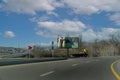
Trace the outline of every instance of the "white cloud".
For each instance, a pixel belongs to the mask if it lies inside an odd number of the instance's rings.
[[[55,0],[34,0],[36,1],[32,0],[3,0],[3,3],[1,4],[1,8],[6,11],[9,11],[18,13],[22,13],[31,14],[35,15],[37,11],[53,11],[56,7],[60,7],[63,6],[62,3],[58,2]]]
[[[38,25],[40,25],[40,27],[44,27],[51,30],[56,30],[61,31],[59,30],[64,31],[71,31],[69,32],[79,31],[84,28],[86,28],[85,24],[81,23],[83,22],[77,21],[64,20],[61,22],[54,22],[50,21],[49,23],[49,21],[43,22],[38,22]]]
[[[94,39],[102,40],[106,40],[110,38],[110,36],[119,32],[120,32],[120,29],[110,28],[102,28],[101,31],[97,32],[93,31],[92,29],[88,29],[88,30],[83,32],[83,40],[89,42],[96,40]]]
[[[90,42],[95,40],[96,38],[97,40],[97,33],[96,33],[91,29],[89,29],[83,32],[82,33],[83,41],[85,41]]]
[[[115,22],[116,25],[120,25],[120,13],[116,13],[110,16],[110,20]]]
[[[115,22],[118,25],[120,25],[120,4],[119,6],[120,0],[58,0],[34,0],[3,0],[3,2],[4,3],[0,4],[0,9],[7,11],[9,11],[19,13],[23,13],[30,14],[34,15],[38,13],[36,12],[42,11],[46,11],[47,13],[47,14],[42,16],[39,18],[38,19],[36,15],[35,17],[31,19],[32,21],[37,22],[38,26],[36,30],[36,34],[41,36],[48,37],[54,37],[60,34],[64,35],[68,33],[74,35],[78,34],[83,33],[83,36],[84,40],[89,41],[91,41],[97,38],[100,39],[106,39],[110,38],[108,36],[114,32],[119,31],[120,31],[119,29],[109,28],[102,28],[100,32],[95,32],[95,31],[91,29],[87,29],[87,26],[83,23],[80,21],[78,21],[64,20],[60,22],[46,21],[49,19],[49,15],[52,15],[56,17],[57,17],[61,16],[57,14],[57,13],[53,11],[58,7],[64,8],[64,7],[69,9],[70,8],[72,9],[74,13],[79,14],[84,14],[88,15],[98,13],[103,11],[108,12],[112,12],[116,13],[110,16],[110,20]],[[13,32],[11,31],[6,31],[5,35],[8,37],[13,37],[15,36]]]
[[[50,37],[53,36],[57,36],[59,34],[64,34],[69,33],[74,34],[79,33],[86,28],[86,25],[79,21],[72,21],[68,20],[64,20],[61,22],[52,22],[52,21],[38,22],[38,24],[39,26],[37,30],[38,30],[37,33],[38,35],[42,36],[46,36]]]
[[[56,0],[34,0],[36,1],[32,0],[3,0],[3,2],[0,6],[0,8],[1,8],[6,11],[10,11],[18,13],[36,14],[36,12],[41,11],[53,11],[58,7],[67,7],[72,9],[75,13],[80,14],[88,14],[88,15],[101,12],[101,11],[110,12],[118,12],[120,11],[120,7],[119,2],[120,4],[120,0],[58,0],[60,1]]]
[[[57,33],[56,35],[56,31],[53,33],[46,30],[44,30],[44,31],[40,29],[41,30],[37,30],[36,34],[43,37],[50,37],[48,38],[52,37],[50,38],[56,37]]]
[[[41,16],[38,17],[37,15],[37,17],[35,16],[29,19],[30,21],[35,22],[46,21],[50,19],[52,15],[52,18],[54,16],[55,17],[59,17],[59,15],[57,13],[49,11],[49,12],[46,13],[48,14]]]
[[[83,38],[83,40],[89,42],[94,41],[96,39],[102,40],[106,40],[110,38],[110,34],[111,35],[115,33],[120,31],[120,29],[110,28],[100,28],[102,29],[98,32],[96,32],[92,29],[88,28],[88,26],[83,23],[79,21],[72,21],[68,20],[64,20],[61,22],[56,22],[48,21],[42,22],[38,22],[38,26],[36,30],[36,34],[40,36],[47,37],[57,37],[59,34],[63,36],[67,36],[65,35],[68,34],[71,36],[79,36],[82,32]]]
[[[57,17],[60,16],[56,13],[54,12],[50,12],[50,11],[46,14],[51,15],[53,15]]]
[[[114,21],[117,25],[120,25],[120,21],[118,17],[119,17],[120,13],[119,14],[120,10],[120,4],[119,6],[120,0],[34,0],[36,1],[32,0],[2,0],[2,3],[0,3],[0,9],[4,10],[2,11],[7,11],[19,13],[23,13],[30,14],[34,15],[38,13],[37,12],[41,11],[45,11],[48,13],[45,15],[43,15],[42,20],[46,21],[47,19],[51,17],[48,15],[54,15],[56,17],[60,16],[55,11],[55,10],[57,7],[66,8],[70,9],[71,8],[74,13],[79,14],[83,14],[88,15],[103,12],[101,11],[109,12],[113,12],[117,14],[112,15],[110,18],[110,20]]]
[[[4,36],[5,34],[5,37],[11,38],[15,37],[15,36],[14,32],[10,31],[5,31]]]
[[[99,13],[101,11],[112,12],[116,12],[120,11],[120,4],[119,6],[120,0],[61,0],[66,4],[67,4],[68,7],[72,9],[75,13],[80,14],[87,14],[90,15],[88,14]]]
[[[101,32],[98,33],[99,38],[98,36],[99,39],[104,39],[105,40],[110,38],[110,35],[115,34],[115,33],[120,31],[120,29],[110,28],[102,28]]]

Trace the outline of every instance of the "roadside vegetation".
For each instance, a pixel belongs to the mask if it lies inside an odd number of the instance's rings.
[[[118,32],[109,36],[109,39],[105,40],[102,40],[96,39],[92,42],[88,43],[83,41],[82,38],[82,36],[80,36],[79,41],[79,49],[69,49],[69,54],[72,58],[73,55],[71,54],[77,54],[84,48],[86,48],[90,57],[106,56],[119,56],[120,54],[120,32]],[[48,47],[44,47],[41,45],[34,45],[34,47],[32,51],[31,52],[35,55],[33,56],[37,58],[42,57],[53,57],[51,56],[58,57],[63,57],[67,56],[67,50],[65,49],[59,49],[56,47],[54,48],[54,52],[51,47],[52,47],[52,45],[46,46]]]

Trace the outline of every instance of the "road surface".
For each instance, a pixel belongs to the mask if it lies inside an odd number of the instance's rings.
[[[120,59],[119,57],[100,57],[98,58],[80,58],[64,60],[60,61],[46,62],[35,63],[27,64],[16,65],[6,66],[7,67],[1,66],[0,69],[0,80],[117,80],[110,68],[112,63],[117,60]]]

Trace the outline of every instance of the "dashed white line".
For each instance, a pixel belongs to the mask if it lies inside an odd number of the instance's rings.
[[[71,66],[77,66],[79,64],[74,64]]]
[[[39,75],[42,77],[49,75],[55,72],[56,71],[52,71]]]
[[[86,61],[86,63],[90,63],[90,61]]]
[[[94,61],[98,61],[100,60],[96,60]]]
[[[67,59],[69,60],[65,60],[68,61],[73,61],[75,59]]]

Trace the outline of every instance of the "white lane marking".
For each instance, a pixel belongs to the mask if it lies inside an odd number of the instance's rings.
[[[52,71],[39,75],[42,77],[46,76],[55,72],[56,71]]]
[[[69,60],[65,60],[68,61],[73,61],[75,59],[67,59]]]
[[[90,63],[90,61],[86,61],[86,63]]]
[[[100,60],[96,60],[94,61],[98,61]]]
[[[79,64],[74,64],[71,66],[77,66]]]

